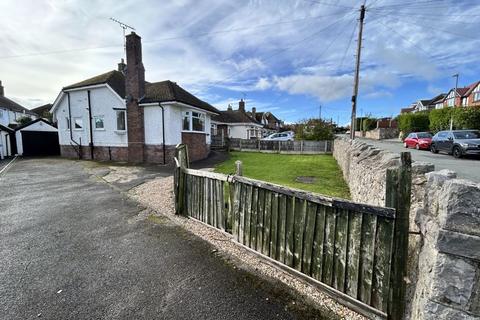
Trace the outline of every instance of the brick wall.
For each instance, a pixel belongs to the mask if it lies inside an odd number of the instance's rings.
[[[194,161],[206,158],[210,151],[210,146],[206,144],[206,138],[205,134],[201,133],[194,133],[182,132],[182,143],[186,144],[188,148],[189,155],[190,161]]]
[[[128,147],[105,147],[95,146],[94,149],[94,160],[105,161],[128,161]],[[73,146],[69,145],[61,145],[60,150],[61,156],[67,158],[78,159],[78,154]],[[91,154],[89,146],[82,146],[81,149],[82,159],[91,159]]]
[[[145,162],[150,163],[154,163],[163,164],[163,149],[162,145],[145,145],[144,150],[144,158]],[[171,145],[168,145],[164,147],[166,152],[165,158],[166,164],[168,164],[173,163],[175,154],[175,146]]]

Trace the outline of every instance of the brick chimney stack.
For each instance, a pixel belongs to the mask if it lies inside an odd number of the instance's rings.
[[[252,107],[252,113],[251,111],[252,115],[252,118],[255,119],[256,115],[256,107]]]
[[[0,82],[0,96],[2,96],[3,98],[4,94],[4,88],[1,81]]]
[[[120,63],[118,63],[118,69],[117,69],[118,71],[123,73],[125,74],[126,69],[126,65],[123,58],[122,58]]]
[[[234,110],[232,109],[232,105],[230,104],[228,104],[227,110],[230,111]]]
[[[245,102],[242,98],[239,102],[239,109],[240,111],[245,112]]]
[[[133,32],[126,36],[126,50],[127,62],[125,79],[126,83],[127,122],[128,136],[128,161],[135,163],[144,162],[144,144],[145,140],[144,125],[144,112],[143,108],[139,107],[139,101],[145,96],[145,71],[142,60],[141,37]]]

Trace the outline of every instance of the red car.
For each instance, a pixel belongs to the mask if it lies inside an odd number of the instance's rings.
[[[404,147],[407,148],[416,148],[417,150],[422,149],[429,150],[432,140],[432,136],[430,133],[426,132],[418,132],[416,133],[410,133],[404,140]]]

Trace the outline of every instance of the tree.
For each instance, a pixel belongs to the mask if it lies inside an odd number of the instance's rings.
[[[16,120],[20,127],[21,126],[22,126],[31,122],[32,120],[32,118],[28,116],[23,116],[21,117]]]
[[[295,125],[295,135],[296,139],[301,140],[333,140],[334,136],[333,131],[333,125],[329,122],[323,120],[313,119],[308,119],[300,121],[299,123]]]

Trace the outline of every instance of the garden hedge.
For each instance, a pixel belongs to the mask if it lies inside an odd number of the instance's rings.
[[[467,107],[445,108],[432,110],[428,112],[408,113],[399,115],[397,119],[399,124],[399,128],[404,137],[412,132],[427,131],[434,133],[443,130],[448,130],[450,127],[450,122],[453,118],[453,129],[476,129],[480,130],[480,106],[474,107]]]

